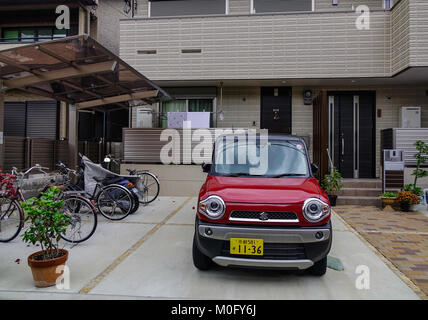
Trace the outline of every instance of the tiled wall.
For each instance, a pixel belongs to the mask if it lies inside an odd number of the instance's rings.
[[[304,13],[293,15],[280,14],[229,16],[216,17],[125,20],[121,22],[121,57],[151,79],[158,80],[245,79],[267,79],[284,78],[374,76],[390,76],[390,14],[384,11],[377,11],[371,13],[371,29],[362,31],[355,27],[356,13]],[[201,53],[182,53],[182,49],[200,49]],[[156,50],[156,54],[138,54],[137,50]]]
[[[217,113],[223,111],[224,115],[224,120],[220,120],[217,116],[217,127],[238,128],[242,128],[253,127],[253,121],[257,122],[255,127],[260,127],[260,87],[223,87],[223,98],[221,100],[220,89],[217,90],[218,93],[217,98]]]

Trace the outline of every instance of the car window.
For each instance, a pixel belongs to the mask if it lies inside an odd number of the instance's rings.
[[[214,164],[214,171],[217,175],[234,176],[259,176],[270,177],[293,176],[308,176],[309,172],[305,146],[300,141],[271,141],[263,143],[259,143],[250,141],[241,141],[237,140],[231,141],[227,141],[223,140],[221,144],[217,144],[215,151]]]

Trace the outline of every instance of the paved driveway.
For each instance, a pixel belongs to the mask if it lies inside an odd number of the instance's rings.
[[[86,242],[70,249],[68,265],[70,272],[70,288],[61,290],[55,287],[38,289],[33,286],[31,273],[26,261],[27,256],[39,248],[26,245],[17,238],[12,243],[0,244],[0,299],[135,299],[148,298],[163,299],[167,298],[180,299],[418,299],[417,295],[364,243],[333,215],[333,245],[330,255],[341,259],[345,270],[339,271],[329,269],[323,278],[278,271],[271,271],[228,269],[217,267],[207,272],[201,272],[194,268],[191,256],[191,249],[196,198],[175,197],[163,197],[121,222],[113,222],[100,218],[97,230],[93,237]],[[369,268],[370,289],[357,289],[355,284],[358,276],[356,270],[361,264]]]

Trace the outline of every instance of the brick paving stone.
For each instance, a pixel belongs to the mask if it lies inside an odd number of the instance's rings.
[[[398,211],[383,211],[379,208],[372,206],[362,207],[360,206],[350,205],[337,207],[333,210],[342,218],[373,246],[416,285],[424,294],[428,296],[428,217],[419,212],[411,212],[407,213]]]

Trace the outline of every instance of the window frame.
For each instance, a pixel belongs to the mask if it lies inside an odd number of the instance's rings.
[[[251,0],[250,3],[250,13],[252,14],[256,14],[257,12],[255,10],[255,0]],[[315,0],[311,0],[311,11],[301,11],[304,12],[315,12]],[[271,12],[274,13],[287,13],[285,12],[277,11],[279,12]],[[225,0],[227,1],[229,0]]]
[[[200,16],[200,15],[186,15],[168,16],[157,16],[153,17],[151,11],[152,11],[151,4],[152,1],[148,0],[147,15],[148,18],[159,18],[178,17],[185,17]],[[229,1],[231,0],[224,0],[225,2],[225,11],[224,15],[229,15]],[[219,15],[217,14],[201,14],[201,17],[202,16]],[[252,1],[254,0],[250,0]],[[311,0],[313,1],[315,0]]]
[[[56,26],[23,26],[19,27],[5,27],[1,28],[1,36],[0,43],[34,43],[59,39],[69,36],[73,28],[67,29],[57,29]],[[40,41],[39,31],[43,29],[51,29],[51,36],[49,40],[46,36]],[[23,38],[21,32],[25,30],[34,30],[34,38]],[[8,31],[18,31],[18,38],[6,38],[4,33]],[[66,30],[65,35],[62,37],[55,36],[55,30]]]
[[[392,0],[383,0],[383,9],[388,10],[392,9],[394,5],[394,1]],[[389,3],[389,7],[386,6],[387,2]]]

